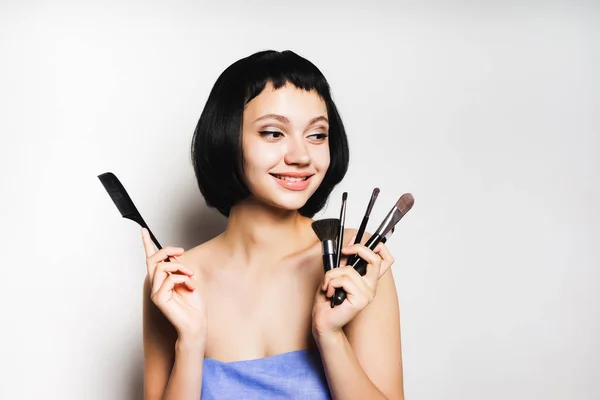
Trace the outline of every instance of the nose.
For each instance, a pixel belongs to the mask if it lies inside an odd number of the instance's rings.
[[[285,163],[289,165],[306,165],[310,164],[311,160],[311,156],[306,144],[303,138],[294,138],[288,141],[287,151],[284,159]]]

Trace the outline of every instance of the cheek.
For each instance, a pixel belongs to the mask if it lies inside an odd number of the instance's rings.
[[[330,164],[330,154],[328,146],[323,146],[320,148],[313,155],[313,162],[318,169],[324,172],[326,170],[327,170]]]
[[[242,147],[242,151],[244,163],[244,174],[248,185],[252,179],[251,178],[256,171],[260,169],[260,157],[257,156],[256,146],[251,139],[243,139]]]
[[[281,146],[270,144],[263,144],[254,148],[255,154],[257,154],[256,158],[264,165],[271,166],[277,163],[283,159],[285,153],[283,148]]]
[[[277,146],[268,145],[258,142],[249,140],[245,145],[243,149],[244,155],[246,175],[261,174],[269,170],[279,163],[282,156],[281,151]]]

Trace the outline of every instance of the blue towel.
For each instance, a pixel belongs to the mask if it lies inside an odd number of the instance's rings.
[[[301,399],[330,400],[331,398],[319,352],[315,350],[299,350],[258,359],[230,362],[223,362],[208,358],[204,360],[203,368],[202,391],[201,400],[224,400],[233,399],[238,400]]]

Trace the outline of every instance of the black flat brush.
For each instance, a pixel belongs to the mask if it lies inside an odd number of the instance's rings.
[[[131,199],[124,187],[116,176],[112,172],[107,172],[97,176],[121,214],[122,217],[133,221],[139,224],[143,228],[147,229],[152,240],[158,249],[162,249],[162,247],[144,220]]]
[[[319,239],[322,243],[323,260],[324,268],[324,272],[327,272],[335,267],[336,254],[335,253],[335,241],[337,236],[340,223],[339,219],[331,219],[324,219],[315,221],[311,224],[312,228]]]
[[[365,244],[366,247],[372,250],[382,241],[387,241],[393,232],[395,226],[412,207],[414,204],[414,197],[409,193],[405,193],[400,198],[388,214],[377,230],[369,239]],[[367,262],[358,256],[354,255],[349,257],[347,265],[351,265],[362,277],[366,274]],[[333,297],[335,305],[341,304],[346,299],[346,292],[341,288],[337,288]]]
[[[380,188],[374,188],[364,216],[356,236],[354,243],[360,243],[362,239],[364,233],[373,207],[380,191]]]

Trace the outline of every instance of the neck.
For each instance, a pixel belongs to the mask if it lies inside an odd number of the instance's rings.
[[[230,212],[228,224],[222,237],[227,248],[236,264],[259,268],[270,263],[278,261],[305,248],[312,242],[316,242],[316,237],[309,236],[312,231],[310,227],[311,219],[303,216],[297,211],[292,211],[277,209],[251,198],[243,201],[233,207]]]

